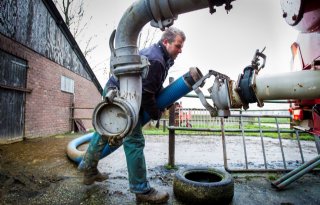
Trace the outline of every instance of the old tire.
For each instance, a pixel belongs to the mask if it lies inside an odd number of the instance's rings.
[[[176,172],[173,183],[173,190],[176,197],[180,200],[188,203],[189,204],[227,204],[231,202],[233,198],[234,192],[234,183],[233,179],[231,175],[225,171],[212,168],[196,167],[179,170]]]

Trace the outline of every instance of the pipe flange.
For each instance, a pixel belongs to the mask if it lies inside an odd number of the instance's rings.
[[[111,137],[117,136],[117,138],[124,138],[128,133],[131,129],[133,125],[133,115],[131,107],[126,101],[120,98],[114,98],[112,103],[104,101],[100,102],[96,107],[93,113],[92,121],[94,129],[103,137],[107,139]]]
[[[188,72],[187,73],[183,75],[183,78],[187,86],[188,86],[191,90],[194,84],[195,86],[196,82],[200,82],[198,81],[203,77],[203,75],[199,69],[200,68],[194,67],[190,67]],[[204,81],[201,82],[202,83],[197,84],[197,87],[203,87],[204,83]]]
[[[245,68],[243,74],[240,74],[238,78],[236,90],[240,98],[243,105],[243,107],[246,111],[249,107],[249,103],[253,103],[257,102],[257,104],[259,107],[263,107],[263,102],[257,97],[256,90],[256,85],[255,80],[256,76],[254,67],[250,66],[249,66]]]
[[[216,77],[213,85],[210,89],[210,94],[212,101],[213,99],[214,104],[217,109],[218,113],[217,113],[219,117],[225,117],[230,116],[230,112],[229,108],[231,107],[230,102],[229,95],[228,80],[226,79],[219,79]]]

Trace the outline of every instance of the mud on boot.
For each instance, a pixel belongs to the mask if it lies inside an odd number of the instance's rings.
[[[165,191],[157,190],[153,188],[151,188],[147,193],[141,194],[136,194],[136,202],[139,203],[143,203],[156,204],[163,203],[167,202],[169,198],[169,194]]]
[[[99,169],[88,169],[90,170],[85,170],[84,173],[84,178],[83,183],[86,185],[90,185],[94,183],[95,181],[100,182],[101,182],[109,178],[109,174],[105,173],[101,173],[97,170]]]

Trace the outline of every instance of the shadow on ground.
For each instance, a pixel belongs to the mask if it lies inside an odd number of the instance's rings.
[[[61,135],[57,136],[20,142],[9,145],[0,145],[0,198],[1,204],[104,204],[112,205],[125,204],[135,204],[135,196],[128,191],[128,182],[124,156],[122,148],[119,149],[108,158],[101,160],[99,165],[99,169],[110,173],[110,177],[107,181],[88,186],[82,184],[82,174],[77,170],[77,166],[66,157],[66,145],[78,135]],[[272,188],[270,184],[270,178],[278,177],[282,175],[278,174],[233,174],[235,185],[235,194],[231,204],[295,204],[320,204],[320,175],[316,173],[306,175],[289,186],[283,191],[277,191]],[[145,149],[148,167],[148,176],[152,186],[159,187],[169,192],[171,197],[168,204],[174,204],[183,205],[174,196],[172,189],[172,185],[174,174],[174,170],[168,170],[164,168],[164,161],[167,156],[167,152],[161,153],[156,153],[155,149]],[[146,146],[159,147],[156,139],[146,136]],[[192,152],[192,143],[185,141],[181,141],[176,144],[185,143],[189,145],[187,151]],[[191,164],[178,164],[179,169]]]

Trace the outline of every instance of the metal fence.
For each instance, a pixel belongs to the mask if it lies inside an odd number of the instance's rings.
[[[273,120],[263,122],[263,125],[276,127],[277,125],[282,128],[290,128],[291,116],[288,110],[280,109],[278,110],[252,110],[248,111],[240,110],[231,110],[231,116],[227,118],[224,118],[224,123],[229,127],[233,127],[238,126],[239,130],[242,122],[243,125],[253,124],[258,124],[257,117],[264,118],[276,118],[276,121],[278,118],[287,119],[276,122]],[[205,128],[220,128],[221,124],[220,117],[211,117],[208,111],[204,109],[200,109],[190,108],[186,109],[182,108],[177,108],[179,109],[175,109],[175,121],[174,126],[179,127]]]
[[[293,169],[292,164],[298,166],[305,163],[306,159],[305,159],[300,138],[301,134],[306,133],[306,132],[298,130],[292,128],[291,123],[291,118],[290,113],[286,110],[252,110],[248,111],[238,110],[232,110],[230,117],[226,118],[217,117],[213,118],[209,115],[209,112],[204,109],[185,109],[179,108],[172,111],[171,109],[171,121],[168,126],[169,134],[169,165],[174,166],[175,160],[174,152],[175,136],[191,133],[215,135],[221,136],[223,149],[223,160],[224,168],[229,171],[246,172],[269,172],[288,171]],[[248,157],[247,139],[253,138],[248,136],[253,134],[257,136],[260,141],[260,148],[256,148],[262,151],[259,153],[263,161],[259,167],[253,166]],[[271,138],[266,138],[269,132],[274,134],[277,139],[273,141],[274,145],[275,146],[279,147],[281,158],[280,156],[276,166],[270,165],[267,153],[269,149],[265,147],[265,140]],[[239,144],[239,155],[243,155],[243,160],[242,167],[233,168],[229,163],[230,156],[228,156],[228,142],[236,140]],[[292,150],[298,158],[289,160],[284,149],[283,141],[284,135],[296,144],[296,149]],[[317,141],[315,135],[315,156],[320,154],[319,145],[316,146]],[[164,121],[163,125],[166,126],[165,119],[163,119]]]

